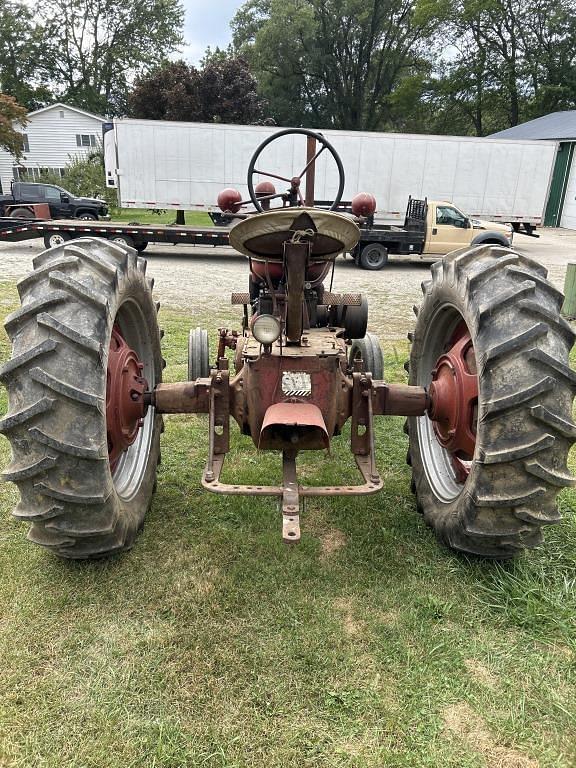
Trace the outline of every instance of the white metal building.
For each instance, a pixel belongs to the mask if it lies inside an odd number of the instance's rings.
[[[22,131],[24,136],[24,152],[19,164],[10,153],[0,149],[0,183],[4,193],[9,193],[11,180],[38,178],[41,172],[48,169],[62,175],[62,171],[71,157],[80,154],[85,154],[95,147],[101,145],[103,118],[72,106],[61,103],[57,103],[28,114],[29,122]]]

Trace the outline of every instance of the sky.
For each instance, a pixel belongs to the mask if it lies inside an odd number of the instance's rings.
[[[231,41],[230,21],[239,7],[243,4],[244,0],[183,0],[186,15],[184,36],[187,44],[179,56],[196,65],[209,45],[212,49],[216,47],[225,48]]]

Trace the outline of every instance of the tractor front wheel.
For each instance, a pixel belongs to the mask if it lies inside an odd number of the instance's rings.
[[[354,366],[355,359],[362,359],[364,366],[364,370],[371,373],[374,380],[382,380],[384,376],[383,356],[378,337],[374,334],[370,332],[366,332],[364,338],[352,340],[349,356],[349,365],[352,370]]]
[[[5,327],[13,345],[13,358],[0,369],[0,378],[8,388],[9,410],[0,427],[12,445],[12,460],[3,477],[16,483],[22,496],[13,515],[31,524],[28,538],[64,558],[99,557],[131,547],[152,498],[160,447],[161,417],[145,406],[141,394],[161,381],[162,363],[156,305],[152,299],[151,282],[145,278],[146,262],[133,251],[103,240],[83,239],[55,247],[34,258],[34,271],[18,283],[22,306],[6,319]]]
[[[189,331],[188,358],[188,381],[194,381],[198,378],[206,378],[210,376],[210,368],[209,343],[207,331],[203,329],[197,328]]]
[[[424,300],[417,317],[410,360],[410,384],[427,387],[432,401],[430,415],[408,419],[409,459],[419,508],[440,539],[457,550],[504,559],[541,542],[541,528],[560,519],[555,500],[560,488],[575,484],[566,466],[568,452],[576,437],[571,411],[576,375],[569,366],[568,357],[575,334],[559,314],[563,296],[546,280],[546,271],[540,264],[502,247],[482,246],[457,252],[432,266],[432,280],[423,284]]]

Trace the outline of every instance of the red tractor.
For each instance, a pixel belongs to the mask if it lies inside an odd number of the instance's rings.
[[[280,132],[259,147],[250,163],[248,186],[255,211],[232,229],[230,242],[249,259],[249,291],[233,294],[231,301],[244,309],[239,331],[220,330],[217,357],[210,365],[206,332],[197,330],[190,334],[188,382],[163,384],[157,309],[143,259],[134,250],[97,239],[79,239],[44,252],[34,259],[34,271],[17,285],[23,305],[6,319],[5,327],[13,343],[13,355],[0,372],[9,394],[9,410],[0,427],[11,443],[13,457],[3,477],[18,484],[21,498],[13,514],[31,524],[29,538],[65,558],[97,557],[132,547],[153,495],[164,413],[208,413],[210,446],[201,485],[213,493],[275,496],[281,501],[283,538],[289,543],[299,540],[302,498],[317,496],[376,494],[383,486],[374,458],[374,419],[389,415],[406,416],[413,490],[420,510],[441,540],[457,550],[498,558],[509,557],[540,542],[542,526],[559,521],[556,493],[575,482],[565,464],[576,433],[570,413],[576,378],[567,361],[575,335],[559,314],[562,296],[547,280],[544,267],[504,247],[478,246],[455,252],[433,266],[413,332],[408,385],[388,384],[383,379],[382,355],[376,337],[367,332],[367,305],[363,296],[326,289],[337,255],[354,247],[360,232],[352,217],[335,212],[344,190],[344,174],[338,154],[320,134],[299,130]],[[230,484],[221,481],[232,418],[259,450],[282,451],[284,476],[274,486]],[[313,487],[299,484],[296,463],[300,450],[326,450],[351,419],[351,449],[360,473],[359,485]],[[274,139],[287,133],[304,134],[307,140],[306,166],[299,176],[271,174],[257,167],[262,150]],[[314,207],[314,176],[323,152],[336,162],[339,180],[330,209]],[[372,215],[375,206],[369,195],[360,195],[352,204],[355,215]],[[228,191],[221,198],[224,209],[235,211],[243,204],[238,194]],[[288,186],[277,195],[269,178]],[[230,371],[226,348],[235,350]],[[269,179],[254,187],[255,175]]]

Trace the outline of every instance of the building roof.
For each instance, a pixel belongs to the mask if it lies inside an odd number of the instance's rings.
[[[532,139],[571,140],[576,141],[576,110],[571,110],[552,113],[502,131],[492,134],[489,138]]]
[[[95,119],[101,122],[104,122],[106,118],[86,111],[70,105],[60,102],[58,102],[32,112],[28,113],[28,118],[37,115],[46,111],[58,108],[62,109],[62,108],[70,110],[78,113]]]

